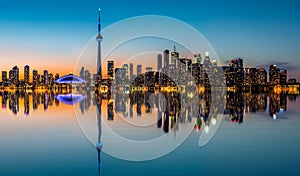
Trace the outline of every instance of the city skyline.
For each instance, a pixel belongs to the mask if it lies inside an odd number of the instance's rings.
[[[115,67],[113,61],[107,61],[109,76],[106,78],[102,78],[100,84],[102,88],[98,90],[97,86],[98,82],[97,74],[93,74],[83,66],[77,76],[72,74],[65,75],[53,74],[44,69],[41,75],[39,71],[34,69],[31,72],[29,65],[24,66],[24,79],[19,79],[19,69],[16,65],[9,71],[2,71],[1,78],[5,78],[5,81],[0,82],[0,90],[5,92],[12,90],[28,91],[45,90],[63,94],[84,90],[90,91],[94,90],[98,93],[108,95],[114,90],[121,90],[126,94],[138,91],[149,91],[170,92],[178,92],[180,86],[184,86],[186,81],[192,78],[193,81],[197,87],[198,91],[208,91],[212,88],[226,88],[228,93],[235,92],[274,93],[279,94],[283,93],[287,95],[299,95],[299,82],[295,79],[288,79],[287,75],[289,71],[280,68],[275,65],[269,65],[269,74],[264,68],[243,68],[244,60],[239,58],[232,60],[228,66],[218,66],[210,60],[208,53],[203,60],[200,54],[194,54],[194,62],[190,59],[184,58],[178,59],[173,57],[170,65],[166,67],[162,66],[162,63],[169,63],[164,60],[170,58],[164,54],[164,59],[159,53],[157,60],[160,66],[156,70],[151,67],[146,67],[145,72],[141,72],[143,65],[125,64],[121,67]],[[190,75],[189,78],[176,76],[171,79],[166,75],[167,73],[178,75]],[[136,70],[137,76],[132,70]]]

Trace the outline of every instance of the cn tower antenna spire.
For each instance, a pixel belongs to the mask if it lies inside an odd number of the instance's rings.
[[[101,33],[101,10],[99,7],[98,12],[98,33]]]

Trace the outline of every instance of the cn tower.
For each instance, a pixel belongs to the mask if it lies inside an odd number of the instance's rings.
[[[103,39],[102,35],[101,34],[101,20],[100,13],[101,9],[99,7],[98,12],[98,34],[96,38],[96,39],[98,43],[98,47],[97,64],[97,84],[100,85],[102,80],[102,75],[101,58],[101,43]]]

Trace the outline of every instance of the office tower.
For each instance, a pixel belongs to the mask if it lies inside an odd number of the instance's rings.
[[[250,81],[251,85],[257,85],[257,73],[258,73],[256,68],[250,68]]]
[[[84,80],[86,80],[86,85],[87,87],[91,86],[91,73],[87,70],[85,70],[85,76]]]
[[[9,83],[11,83],[12,85],[13,81],[13,70],[10,70],[9,72],[9,76],[8,80],[9,78]]]
[[[277,70],[277,66],[275,65],[270,65],[269,70],[269,81],[271,85],[275,85],[278,79]]]
[[[127,69],[126,70],[126,74],[125,75],[127,81],[129,77],[129,68],[128,64],[123,64],[123,68]]]
[[[204,67],[211,67],[212,65],[210,60],[209,53],[207,52],[205,52],[205,57],[203,63]]]
[[[230,67],[231,65],[234,69],[235,68],[243,67],[243,59],[239,58],[234,58],[236,59],[231,60]]]
[[[275,82],[276,85],[279,85],[280,83],[280,79],[281,75],[280,71],[281,73],[281,69],[279,68],[276,69],[276,74],[277,78]]]
[[[45,76],[44,75],[40,75],[40,80],[41,78],[40,85],[45,86]]]
[[[250,86],[257,85],[257,69],[255,68],[245,68],[244,84],[247,86]]]
[[[85,69],[86,68],[82,67],[79,74],[81,79],[85,79]]]
[[[137,76],[141,75],[142,73],[142,65],[137,65]]]
[[[186,72],[192,71],[191,70],[192,60],[190,59],[185,58],[181,58],[180,61],[180,65],[179,63],[181,71]]]
[[[114,61],[107,61],[107,70],[108,68],[107,72],[108,76],[108,80],[111,81],[114,79]]]
[[[133,72],[133,63],[130,63],[129,66],[130,76],[130,80],[133,80],[134,79]]]
[[[7,82],[7,71],[2,71],[2,82],[5,83]]]
[[[286,85],[287,81],[287,70],[280,70],[280,85]]]
[[[43,82],[41,82],[42,78],[43,75],[38,74],[37,76],[38,80],[37,78],[38,82],[38,86],[39,85]]]
[[[162,54],[158,54],[157,57],[157,71],[160,72],[162,68]]]
[[[266,85],[267,83],[267,72],[264,68],[261,68],[258,70],[257,77],[258,75],[257,80],[258,85]]]
[[[93,74],[92,76],[94,82],[95,81],[94,85],[96,83],[97,79],[97,74]]]
[[[101,34],[101,24],[100,9],[98,11],[98,34],[96,38],[96,39],[98,43],[98,48],[97,63],[97,84],[101,84],[102,78],[102,74],[101,59],[101,43],[103,39],[103,38]]]
[[[27,64],[24,68],[24,80],[25,84],[29,84],[29,78],[30,68]]]
[[[164,53],[164,68],[168,68],[169,66],[169,50],[165,50]]]
[[[176,52],[176,48],[174,45],[174,50],[171,54],[171,64],[175,66],[176,69],[178,65],[179,56],[179,54],[180,53]]]
[[[45,86],[46,86],[50,83],[49,82],[48,70],[44,70],[43,80],[44,79],[43,81],[42,81]]]
[[[250,68],[245,68],[245,72],[244,85],[249,86],[250,86]]]
[[[201,64],[202,62],[201,54],[197,53],[193,55],[195,56],[194,57],[195,63]]]
[[[54,85],[54,77],[52,73],[51,72],[48,76],[49,81],[49,85],[52,86]]]
[[[35,85],[39,85],[39,80],[40,82],[38,72],[37,70],[33,70],[32,80],[33,84],[33,85],[37,86]]]
[[[195,81],[196,85],[200,85],[200,81],[201,83],[200,78],[201,68],[201,64],[199,63],[192,63],[192,76]]]
[[[243,63],[243,59],[239,58],[238,58],[231,60],[230,66],[233,70],[232,69],[234,76],[234,85],[238,86],[242,86],[244,82],[244,72]]]
[[[11,83],[14,83],[12,84],[17,85],[19,82],[19,68],[16,66],[15,65],[12,69],[11,76],[10,74],[11,78]]]
[[[126,82],[126,68],[116,68],[115,71],[115,80],[116,86],[123,86]]]

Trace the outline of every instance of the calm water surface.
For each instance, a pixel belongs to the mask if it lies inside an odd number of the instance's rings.
[[[101,156],[100,175],[107,175],[227,175],[300,175],[298,167],[300,160],[300,101],[300,97],[283,95],[230,95],[227,99],[227,108],[223,119],[214,137],[205,147],[198,147],[200,132],[194,130],[187,140],[176,150],[161,158],[143,162],[132,162],[116,159],[102,152]],[[55,175],[89,175],[94,176],[99,175],[98,164],[98,152],[81,131],[75,115],[74,107],[82,111],[97,108],[92,93],[73,104],[50,93],[42,94],[6,93],[1,92],[0,97],[2,104],[0,112],[0,175],[34,175],[38,176]],[[112,107],[101,107],[104,112],[113,107],[114,119],[102,118],[113,123],[119,118],[116,111],[126,116],[131,116],[123,112],[122,107],[115,103]],[[143,102],[139,111],[136,104],[132,108],[139,113],[145,114],[149,113],[147,103]],[[164,129],[154,126],[153,130],[163,134]],[[108,100],[102,102],[107,104]]]

